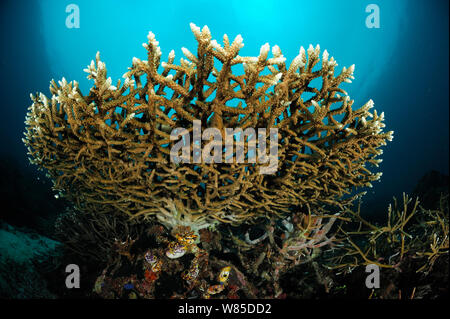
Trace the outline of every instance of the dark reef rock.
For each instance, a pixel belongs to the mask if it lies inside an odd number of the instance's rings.
[[[56,298],[57,296],[48,290],[47,280],[45,279],[45,275],[53,272],[60,265],[61,249],[61,244],[58,242],[25,229],[18,229],[5,223],[0,223],[0,298],[14,299],[43,298]]]
[[[435,209],[439,208],[439,204],[441,196],[449,193],[449,176],[443,174],[437,171],[432,170],[427,173],[420,179],[413,192],[414,197],[418,196],[420,200],[422,206],[427,209]]]

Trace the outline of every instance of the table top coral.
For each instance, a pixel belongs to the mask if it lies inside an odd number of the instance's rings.
[[[191,29],[198,43],[197,53],[182,47],[183,57],[177,65],[173,50],[162,63],[162,52],[153,32],[148,33],[148,42],[143,44],[148,54],[147,60],[133,58],[132,67],[114,84],[99,53],[85,70],[94,82],[90,92],[83,94],[77,81],[50,81],[51,99],[41,93],[31,96],[32,102],[27,116],[24,142],[28,148],[31,162],[47,170],[54,183],[54,189],[74,203],[79,209],[102,213],[122,212],[132,219],[155,218],[168,227],[187,226],[197,230],[220,223],[240,224],[261,217],[280,216],[291,213],[292,207],[319,207],[323,205],[339,205],[355,188],[369,186],[382,175],[372,172],[370,166],[378,166],[382,146],[394,136],[392,131],[384,132],[384,115],[371,110],[374,104],[371,100],[359,108],[354,108],[354,102],[339,84],[353,80],[354,65],[337,72],[336,60],[318,46],[302,47],[289,65],[277,45],[270,50],[269,44],[262,45],[258,56],[251,57],[238,55],[244,44],[240,34],[232,41],[224,34],[222,45],[214,40],[208,27],[200,28],[191,23]],[[218,163],[187,161],[202,147],[206,147],[210,139],[204,137],[197,146],[194,142],[178,162],[171,161],[171,148],[175,143],[170,134],[175,128],[183,128],[190,134],[195,134],[195,123],[199,123],[203,129],[216,128],[224,137],[227,128],[246,130],[250,128],[277,129],[276,143],[277,157],[271,174],[262,174],[260,170],[268,167],[266,163],[248,161],[241,163],[234,159],[230,162]],[[235,155],[240,143],[236,137],[232,142],[231,155]],[[313,80],[321,80],[321,85],[315,88]]]

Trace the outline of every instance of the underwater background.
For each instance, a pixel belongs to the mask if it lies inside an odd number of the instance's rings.
[[[242,35],[245,45],[240,54],[252,56],[257,55],[261,46],[267,42],[280,47],[289,62],[298,54],[299,48],[318,44],[336,58],[340,68],[356,64],[355,81],[343,86],[358,107],[373,98],[377,111],[386,113],[386,130],[395,130],[394,140],[385,147],[379,171],[384,172],[380,182],[376,182],[363,199],[363,213],[376,217],[377,212],[384,212],[393,196],[400,197],[403,192],[411,193],[422,176],[432,170],[448,175],[449,159],[449,42],[448,1],[405,0],[293,1],[266,0],[242,1],[140,1],[45,0],[41,1],[0,1],[1,80],[0,153],[2,213],[1,219],[13,225],[26,226],[46,232],[46,217],[59,212],[65,206],[53,197],[49,182],[28,161],[22,141],[25,115],[30,104],[29,93],[42,92],[47,94],[50,79],[78,80],[82,91],[87,92],[91,84],[83,70],[99,51],[114,83],[130,67],[132,57],[146,59],[146,51],[141,46],[150,30],[157,36],[164,57],[174,48],[178,60],[182,46],[194,51],[197,43],[189,28],[190,21],[199,26],[208,25],[214,38],[220,39],[225,32],[232,39],[238,34]],[[66,6],[72,3],[80,7],[80,28],[66,28]],[[380,28],[368,28],[366,7],[374,2],[380,8]]]

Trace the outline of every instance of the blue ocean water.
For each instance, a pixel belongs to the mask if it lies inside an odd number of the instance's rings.
[[[199,26],[208,25],[214,38],[221,42],[224,32],[232,39],[241,33],[245,46],[241,51],[242,55],[258,55],[262,44],[278,45],[289,62],[297,55],[300,47],[319,44],[338,60],[339,68],[356,64],[355,79],[352,84],[343,85],[359,107],[370,99],[374,100],[377,111],[385,113],[387,130],[395,130],[394,140],[385,147],[380,170],[384,173],[380,182],[375,184],[365,199],[368,211],[386,208],[391,198],[405,192],[410,193],[422,175],[432,169],[448,174],[449,152],[449,82],[448,1],[405,0],[297,1],[237,1],[126,1],[47,0],[43,1],[1,1],[0,33],[2,46],[0,60],[2,71],[0,90],[2,99],[0,133],[3,147],[0,152],[14,159],[25,171],[34,172],[35,168],[27,166],[26,151],[21,142],[26,110],[30,103],[29,93],[39,91],[48,94],[48,84],[51,79],[77,80],[86,93],[91,85],[83,71],[99,50],[113,83],[126,72],[134,56],[146,60],[146,52],[141,44],[147,41],[147,32],[152,31],[159,42],[165,60],[169,52],[174,48],[177,62],[182,56],[181,48],[185,47],[195,52],[196,42],[189,27],[190,21]],[[374,2],[380,9],[380,28],[366,27],[366,7]],[[74,3],[80,8],[80,28],[67,28],[66,21],[68,14],[65,7]]]

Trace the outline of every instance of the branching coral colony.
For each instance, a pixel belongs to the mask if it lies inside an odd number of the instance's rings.
[[[81,208],[101,213],[116,210],[135,218],[155,216],[167,226],[191,224],[200,228],[217,222],[240,223],[256,217],[279,215],[289,212],[289,206],[339,204],[339,200],[354,187],[368,186],[382,175],[368,171],[367,163],[378,165],[381,145],[392,138],[392,132],[382,133],[384,114],[370,113],[372,100],[357,110],[352,109],[353,102],[344,90],[338,87],[343,81],[351,82],[354,66],[344,69],[335,77],[336,61],[323,51],[322,68],[314,71],[319,61],[320,46],[301,51],[288,67],[278,45],[272,48],[273,57],[269,59],[269,44],[262,45],[259,57],[243,57],[238,55],[244,43],[239,34],[231,44],[225,34],[223,47],[213,40],[206,25],[202,31],[192,23],[191,28],[198,42],[197,55],[184,48],[180,65],[174,65],[175,54],[171,50],[167,62],[160,63],[161,51],[153,33],[148,34],[149,42],[143,45],[148,51],[148,60],[144,61],[134,58],[132,67],[124,75],[125,80],[113,85],[98,54],[85,71],[95,82],[88,95],[83,95],[76,81],[68,83],[64,78],[58,83],[51,81],[51,100],[41,93],[32,97],[33,102],[26,120],[27,128],[24,141],[28,147],[32,162],[47,169],[54,182],[54,187]],[[279,159],[276,174],[267,176],[259,173],[258,163],[234,164],[177,164],[170,162],[170,130],[179,127],[192,128],[193,120],[201,120],[202,127],[279,128]],[[231,68],[241,64],[245,71],[242,75],[234,75]],[[309,87],[311,80],[322,78],[322,88]],[[215,68],[214,59],[221,62],[222,69]]]
[[[238,225],[265,219],[272,222],[283,217],[288,240],[283,247],[281,260],[290,260],[298,264],[303,256],[312,256],[317,248],[330,243],[331,238],[326,236],[338,215],[321,215],[324,207],[336,207],[341,211],[353,198],[349,196],[356,188],[367,186],[380,178],[381,173],[372,173],[367,165],[378,166],[381,146],[392,140],[393,131],[383,132],[384,114],[370,111],[374,104],[371,100],[358,109],[353,108],[353,101],[339,85],[353,79],[354,66],[345,67],[335,76],[336,61],[324,50],[320,64],[320,48],[311,46],[305,51],[304,47],[288,66],[279,46],[273,46],[271,58],[269,44],[262,45],[258,57],[239,56],[244,41],[239,34],[232,43],[225,34],[222,45],[212,38],[207,25],[201,29],[191,23],[191,28],[198,43],[197,55],[185,48],[179,65],[174,63],[175,53],[171,51],[166,62],[161,62],[162,53],[153,33],[149,33],[148,42],[142,45],[149,51],[147,60],[133,59],[132,65],[115,86],[107,75],[106,66],[97,52],[96,59],[85,70],[94,83],[88,95],[83,95],[77,82],[51,81],[51,99],[41,93],[31,96],[33,101],[27,117],[24,142],[28,148],[31,162],[46,169],[60,195],[72,201],[78,210],[98,214],[124,213],[133,222],[153,221],[163,224],[177,238],[169,246],[166,257],[175,258],[190,252],[195,254],[194,261],[202,260],[205,251],[197,247],[200,231],[218,225]],[[171,130],[182,127],[192,134],[194,121],[200,121],[202,128],[217,128],[224,136],[226,128],[278,128],[278,159],[275,173],[270,175],[259,173],[263,163],[175,163],[170,160],[170,150],[175,142],[170,137]],[[273,229],[259,239],[229,237],[236,243],[252,246],[266,238],[273,240]],[[194,262],[189,275],[195,277],[199,271]],[[312,80],[321,80],[321,88],[312,87]],[[239,142],[236,137],[233,141],[234,153]],[[192,155],[195,151],[194,144],[189,147]],[[234,74],[241,66],[243,74]],[[201,140],[201,146],[207,144],[208,140]],[[156,261],[151,251],[149,258]],[[293,229],[295,220],[299,226]]]

